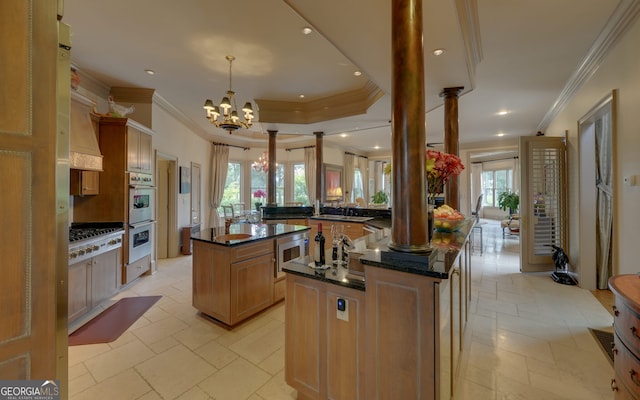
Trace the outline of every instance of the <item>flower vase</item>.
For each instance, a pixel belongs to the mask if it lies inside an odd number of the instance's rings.
[[[262,205],[262,202],[255,202],[256,211],[259,212],[260,212],[260,209]]]
[[[435,197],[433,197],[429,195],[428,197],[427,195],[428,218],[428,242],[430,243],[433,236],[434,228],[434,219],[435,201]]]

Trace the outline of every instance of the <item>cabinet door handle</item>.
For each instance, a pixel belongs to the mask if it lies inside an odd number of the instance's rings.
[[[619,316],[619,311],[615,305],[611,307],[613,308],[612,309],[614,313],[614,314],[616,317]]]
[[[632,326],[630,329],[632,333],[632,336],[638,339],[640,339],[640,335],[639,337],[638,332],[635,326]]]
[[[640,386],[640,380],[637,375],[639,374],[631,368],[629,371],[630,379],[637,385],[635,386]]]

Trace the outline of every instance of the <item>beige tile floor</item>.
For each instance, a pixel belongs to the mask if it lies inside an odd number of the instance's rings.
[[[284,383],[284,303],[279,304],[233,330],[225,329],[200,316],[191,305],[191,256],[159,261],[157,274],[144,277],[135,285],[117,296],[158,295],[164,296],[121,337],[113,343],[69,347],[70,398],[74,400],[177,399],[186,400],[295,399],[295,391]],[[546,274],[520,274],[518,268],[518,237],[503,238],[498,224],[487,220],[484,229],[484,252],[475,251],[472,257],[473,279],[471,313],[460,365],[460,373],[455,398],[459,400],[483,400],[614,399],[609,385],[613,370],[587,328],[611,328],[612,317],[588,290],[556,284]]]

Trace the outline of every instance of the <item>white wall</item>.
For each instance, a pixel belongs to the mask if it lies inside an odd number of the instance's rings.
[[[569,133],[568,153],[569,171],[569,179],[568,198],[570,223],[569,238],[569,257],[575,265],[589,260],[578,260],[578,245],[579,229],[596,229],[592,226],[581,226],[579,222],[579,203],[576,195],[579,191],[579,143],[577,135],[577,121],[585,115],[589,110],[614,89],[618,89],[617,131],[614,137],[614,246],[613,250],[614,264],[614,274],[637,273],[640,269],[637,259],[637,240],[640,223],[640,186],[628,187],[623,185],[623,177],[640,174],[640,80],[640,54],[637,44],[640,40],[640,24],[637,20],[617,45],[610,52],[602,64],[587,84],[583,86],[561,114],[557,116],[546,131],[547,136],[563,135],[566,129]]]

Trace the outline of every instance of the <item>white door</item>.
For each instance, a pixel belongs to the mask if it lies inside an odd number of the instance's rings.
[[[565,145],[563,137],[545,137],[529,136],[520,138],[520,154],[521,186],[520,206],[521,220],[521,245],[520,249],[521,271],[525,272],[544,271],[553,271],[555,267],[551,257],[553,245],[565,248],[566,242],[566,198]]]

